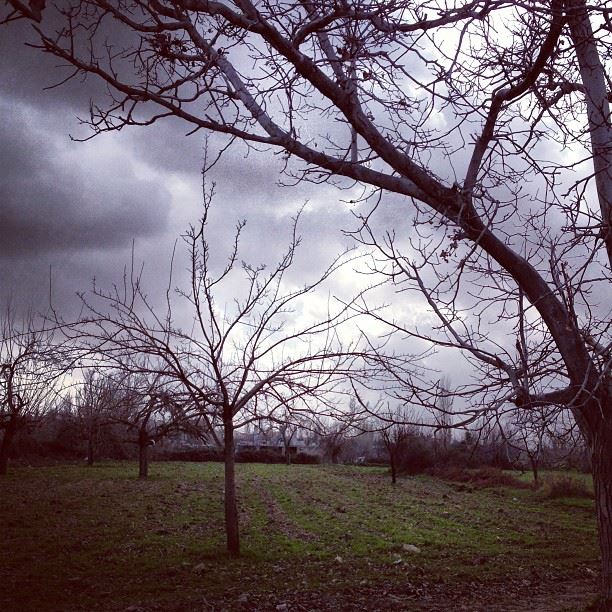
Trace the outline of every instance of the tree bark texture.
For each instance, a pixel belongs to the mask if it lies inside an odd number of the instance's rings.
[[[592,445],[592,465],[598,528],[599,532],[599,540],[601,555],[601,586],[599,611],[612,611],[612,423],[606,423],[596,432]]]
[[[601,225],[600,234],[606,245],[608,260],[612,266],[612,127],[605,69],[600,57],[596,40],[591,24],[585,0],[568,0],[568,24],[580,71],[586,107],[595,181],[601,214]],[[590,403],[592,419],[597,424],[587,432],[591,437],[590,444],[601,557],[601,577],[600,610],[612,611],[612,387],[608,373],[603,372],[597,386],[591,388],[598,389]]]
[[[288,465],[292,464],[291,463],[291,439],[284,439],[283,442],[283,451],[285,462]]]
[[[390,453],[390,460],[391,474],[392,484],[396,484],[397,478],[397,459],[394,453]]]
[[[9,456],[13,441],[14,438],[17,431],[17,423],[15,418],[11,417],[4,430],[4,434],[0,448],[0,476],[6,475],[8,470]]]
[[[139,431],[139,478],[144,479],[148,477],[149,449],[149,439],[146,431]]]
[[[225,490],[224,503],[227,550],[231,557],[238,557],[240,553],[239,529],[237,505],[235,477],[235,456],[234,433],[233,421],[231,416],[224,418],[224,448],[225,470]]]
[[[606,82],[606,72],[601,60],[586,5],[585,0],[573,0],[569,1],[568,23],[580,70],[582,83],[584,87],[584,98],[587,110],[588,126],[592,149],[592,155],[595,179],[601,214],[601,235],[605,243],[609,260],[612,264],[612,126],[610,118],[610,107]]]
[[[530,461],[534,482],[536,486],[539,484],[539,465],[538,461],[534,456],[530,457]]]
[[[91,430],[88,439],[88,445],[87,464],[88,466],[92,466],[94,462],[94,444],[93,435],[94,435],[92,431]]]

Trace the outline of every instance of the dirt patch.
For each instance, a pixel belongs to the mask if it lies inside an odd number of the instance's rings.
[[[550,585],[542,585],[534,592],[526,596],[508,599],[489,606],[487,609],[493,612],[522,612],[528,610],[534,612],[558,612],[581,611],[585,609],[587,605],[593,601],[597,592],[596,584],[592,580],[572,581],[554,585],[554,589],[550,590]]]
[[[335,611],[352,612],[447,612],[451,609],[456,612],[576,612],[583,611],[594,598],[596,593],[596,586],[592,580],[575,580],[562,583],[544,584],[536,588],[510,583],[472,587],[470,592],[458,593],[454,587],[449,588],[442,585],[418,585],[407,583],[401,588],[383,581],[377,586],[364,587],[356,585],[352,588],[345,586],[335,591],[318,592],[313,590],[264,596],[243,593],[237,601],[226,600],[220,605],[218,601],[213,605],[209,604],[197,609],[211,610],[236,610],[252,612],[262,612],[271,610],[321,612]]]
[[[492,612],[566,612],[583,610],[594,598],[596,594],[596,585],[593,579],[575,579],[566,581],[549,581],[539,582],[520,580],[511,580],[507,582],[484,586],[473,587],[469,593],[462,593],[457,597],[454,592],[448,593],[449,601],[453,601],[453,608],[458,611]],[[432,601],[430,606],[424,606],[424,610],[430,611],[446,610],[448,607]]]
[[[592,580],[573,580],[562,583],[544,584],[535,591],[510,584],[482,585],[469,593],[459,593],[453,588],[438,585],[420,586],[408,583],[401,588],[384,581],[368,587],[344,585],[333,591],[328,590],[322,591],[311,590],[263,594],[257,594],[242,590],[239,595],[231,596],[212,602],[203,593],[195,600],[167,603],[163,606],[142,604],[138,608],[138,612],[189,612],[193,611],[206,612],[234,611],[245,612],[268,612],[273,611],[294,612],[447,612],[451,609],[455,612],[582,612],[594,599],[596,587]],[[125,612],[125,608],[111,608],[115,612]]]
[[[317,535],[307,531],[289,519],[287,515],[272,494],[264,481],[259,481],[258,485],[258,490],[265,505],[269,523],[271,527],[285,536],[294,539],[311,542],[319,539]]]

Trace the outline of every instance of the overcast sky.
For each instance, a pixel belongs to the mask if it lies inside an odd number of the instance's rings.
[[[54,306],[70,315],[78,304],[74,292],[90,289],[93,277],[101,287],[120,280],[134,244],[136,260],[145,262],[145,275],[148,291],[165,290],[170,258],[175,241],[201,213],[201,170],[204,153],[204,135],[185,136],[188,127],[173,119],[148,128],[132,128],[79,142],[70,139],[90,136],[88,128],[79,124],[78,117],[86,116],[90,97],[98,93],[99,83],[74,83],[44,92],[65,75],[56,60],[24,46],[21,42],[29,27],[26,23],[3,28],[0,40],[0,145],[0,279],[3,303],[10,299],[16,309],[45,310],[49,300],[49,278]],[[242,257],[251,262],[279,257],[289,238],[290,217],[308,200],[301,224],[304,257],[298,261],[297,274],[322,270],[347,242],[341,231],[354,223],[346,206],[339,202],[342,194],[330,186],[279,187],[281,160],[269,153],[246,155],[246,149],[238,144],[217,165],[208,180],[215,181],[217,194],[211,216],[211,228],[219,253],[225,253],[237,220],[247,219]]]
[[[130,265],[133,244],[136,263],[144,262],[144,283],[147,294],[162,300],[168,285],[169,268],[174,245],[190,223],[195,223],[200,215],[205,134],[185,136],[190,127],[173,118],[149,127],[132,127],[80,143],[70,138],[86,138],[92,134],[77,118],[86,117],[90,100],[104,96],[104,87],[96,80],[74,81],[50,90],[44,89],[62,80],[69,72],[57,66],[58,60],[22,45],[31,26],[25,22],[3,27],[0,39],[0,111],[4,120],[0,125],[0,301],[12,303],[18,312],[46,310],[51,296],[53,307],[69,319],[80,307],[76,292],[91,289],[94,277],[97,287],[107,288],[121,281],[124,268]],[[342,231],[357,227],[349,205],[342,202],[351,195],[326,184],[280,187],[282,158],[270,152],[248,154],[245,145],[238,143],[228,151],[206,179],[217,184],[210,229],[212,253],[221,260],[228,252],[237,221],[247,219],[241,258],[254,265],[277,260],[288,243],[291,217],[308,201],[301,219],[302,249],[293,273],[296,283],[320,273],[349,242]],[[395,311],[408,326],[419,325],[423,332],[434,322],[431,314],[409,294],[389,295]],[[403,201],[386,195],[385,205],[377,214],[376,224],[402,234],[401,222],[410,223]],[[454,353],[443,353],[426,364],[450,375],[452,384],[460,384],[468,365]],[[364,280],[347,268],[335,288],[346,296]],[[183,245],[179,241],[175,280],[185,268]],[[402,340],[399,349],[411,353],[423,348],[414,342]],[[452,182],[452,169],[446,164],[435,171]],[[219,136],[211,136],[210,148],[213,152],[220,143]]]
[[[144,262],[144,277],[147,294],[163,296],[167,288],[170,260],[176,240],[201,213],[201,173],[205,143],[203,134],[184,136],[190,128],[177,120],[166,120],[148,128],[129,128],[80,143],[70,138],[86,138],[92,134],[77,118],[86,116],[90,99],[104,95],[103,85],[93,79],[85,83],[75,81],[44,91],[69,74],[53,59],[23,45],[31,26],[25,22],[3,27],[0,39],[0,111],[4,120],[0,125],[0,301],[11,302],[19,312],[46,310],[50,297],[55,308],[69,318],[80,305],[75,292],[89,290],[95,277],[97,286],[108,287],[121,281],[125,266],[129,266],[133,246],[137,263]],[[247,219],[241,258],[253,264],[277,260],[288,243],[291,218],[306,201],[300,228],[303,239],[302,254],[293,273],[296,280],[321,272],[349,242],[343,232],[357,226],[350,207],[341,201],[351,196],[329,185],[300,184],[290,187],[280,187],[282,158],[270,152],[248,154],[245,146],[239,143],[229,150],[207,179],[216,183],[217,195],[213,203],[210,232],[213,255],[223,259],[231,243],[236,222]],[[433,319],[417,302],[405,295],[391,296],[405,323],[427,325]],[[398,214],[398,199],[388,196],[376,222],[401,234],[400,222],[410,223],[404,209]],[[454,380],[461,378],[462,361],[453,356],[435,362],[441,371],[451,369]],[[362,282],[348,268],[338,286]],[[434,169],[452,182],[452,168],[447,165]],[[219,136],[211,136],[210,148],[213,152],[220,143]],[[179,242],[179,272],[186,265],[180,259],[183,247]]]
[[[176,286],[187,265],[180,236],[201,214],[205,134],[184,136],[190,128],[178,120],[167,120],[150,127],[135,127],[102,135],[82,143],[72,139],[90,137],[91,131],[78,120],[87,116],[90,99],[104,94],[98,82],[71,82],[50,90],[44,90],[67,76],[56,60],[22,44],[31,26],[18,23],[2,29],[0,44],[0,192],[0,305],[10,303],[17,314],[46,312],[50,298],[54,308],[68,320],[81,309],[76,293],[90,291],[95,278],[96,287],[110,289],[113,283],[120,283],[134,247],[136,264],[144,263],[144,287],[151,300],[162,302],[166,292],[173,249],[178,241],[173,277]],[[343,232],[358,225],[347,204],[350,194],[327,184],[281,186],[282,157],[269,152],[247,154],[245,145],[238,143],[226,153],[207,178],[209,184],[216,182],[216,194],[210,214],[211,256],[221,262],[228,253],[237,221],[247,219],[240,258],[254,265],[278,261],[290,241],[291,219],[306,202],[298,228],[303,240],[291,278],[297,285],[318,276],[351,242]],[[331,291],[347,298],[369,279],[354,274],[350,266],[335,278],[335,284],[308,304],[307,310],[325,315]],[[378,221],[397,229],[400,223],[391,197]],[[405,320],[420,320],[425,313],[403,298],[400,311]],[[212,135],[209,147],[213,152],[219,144],[219,136]],[[412,353],[419,349],[411,341],[400,348]],[[222,298],[231,302],[232,294]]]

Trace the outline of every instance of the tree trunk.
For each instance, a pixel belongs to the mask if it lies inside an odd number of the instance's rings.
[[[92,466],[94,462],[94,448],[93,431],[90,431],[88,439],[87,465]]]
[[[291,463],[291,456],[290,443],[285,443],[284,446],[285,463],[288,465],[292,464]]]
[[[530,460],[534,483],[537,487],[539,483],[539,462],[535,457],[531,456],[530,455]]]
[[[601,236],[605,242],[609,261],[612,265],[612,151],[610,144],[612,137],[612,128],[605,68],[600,56],[596,38],[593,31],[585,0],[569,0],[568,23],[579,66],[584,93],[592,152],[595,181],[601,214]],[[601,403],[596,402],[593,408],[593,414],[602,415],[591,429],[592,437],[590,444],[601,557],[601,586],[599,610],[612,612],[612,425],[610,421],[612,413],[612,384],[609,377],[603,377],[598,386],[603,390],[600,397]]]
[[[392,480],[392,484],[396,484],[397,478],[397,469],[395,453],[391,453],[390,456],[391,476]]]
[[[595,434],[592,446],[592,465],[600,549],[601,553],[601,585],[599,611],[612,612],[612,426],[603,424],[600,430]]]
[[[224,418],[224,448],[225,470],[225,494],[224,501],[227,550],[231,557],[238,557],[240,554],[239,530],[235,478],[234,430],[232,416]]]
[[[149,439],[146,431],[139,431],[139,479],[146,479],[148,476],[149,450]]]
[[[6,475],[8,470],[9,456],[13,441],[14,438],[17,431],[17,422],[15,418],[11,417],[4,431],[4,435],[0,447],[0,476]]]
[[[331,459],[333,464],[337,464],[339,463],[339,459],[341,448],[339,447],[332,447],[331,455]]]
[[[612,126],[610,120],[610,109],[606,79],[606,72],[600,56],[596,39],[590,21],[585,0],[572,0],[569,2],[568,21],[571,35],[579,65],[582,83],[584,87],[584,99],[586,106],[591,143],[595,182],[601,211],[601,236],[605,242],[609,261],[612,263],[612,151],[610,144],[612,137]]]

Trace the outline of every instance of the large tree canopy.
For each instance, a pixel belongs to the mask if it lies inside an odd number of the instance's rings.
[[[417,290],[440,323],[431,330],[417,330],[398,318],[387,321],[397,331],[461,350],[479,371],[481,384],[463,388],[481,406],[511,405],[525,410],[548,404],[570,409],[592,451],[603,562],[603,601],[612,601],[612,416],[610,366],[610,264],[612,257],[612,127],[610,114],[612,43],[612,10],[604,4],[572,0],[416,2],[409,0],[299,0],[271,2],[186,0],[68,1],[45,7],[44,2],[9,0],[8,20],[23,17],[34,21],[41,49],[66,61],[76,77],[96,77],[108,84],[108,98],[94,101],[89,119],[94,133],[150,123],[167,116],[180,117],[195,130],[212,130],[256,148],[283,152],[288,180],[336,181],[361,203],[359,239],[377,249],[383,271],[401,292]],[[383,210],[389,200],[402,202],[397,223],[411,228],[402,233],[377,225],[374,209]],[[386,369],[398,385],[409,383],[391,358]]]

